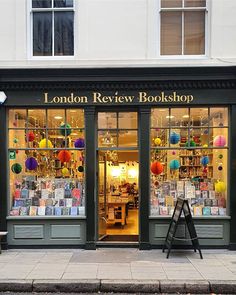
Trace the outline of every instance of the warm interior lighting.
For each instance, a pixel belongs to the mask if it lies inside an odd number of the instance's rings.
[[[176,116],[170,115],[171,116],[167,115],[166,118],[169,119],[169,118],[172,119]]]
[[[113,167],[111,171],[112,178],[113,177],[119,177],[121,173],[120,168],[118,167]]]
[[[55,119],[59,120],[63,118],[60,116],[54,116],[54,120]]]
[[[138,174],[138,173],[137,169],[129,169],[128,172],[128,178],[136,178]]]

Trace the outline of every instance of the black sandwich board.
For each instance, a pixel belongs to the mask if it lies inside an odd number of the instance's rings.
[[[201,260],[203,258],[198,240],[198,239],[191,212],[187,199],[185,199],[178,197],[177,200],[174,211],[172,216],[167,234],[163,247],[162,251],[164,252],[166,247],[168,250],[166,259],[167,258],[169,258],[170,251],[174,240],[182,240],[184,241],[191,240],[195,253],[197,249],[198,250],[200,255]],[[184,218],[189,231],[190,239],[178,238],[175,237],[176,232],[180,219],[182,211],[184,214]]]

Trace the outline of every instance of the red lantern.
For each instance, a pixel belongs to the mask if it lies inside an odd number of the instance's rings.
[[[71,153],[69,151],[65,150],[61,150],[58,154],[58,158],[62,163],[67,162],[69,162],[71,159]]]
[[[35,137],[35,134],[33,132],[29,132],[27,135],[27,138],[29,142],[30,142],[34,141]]]
[[[156,175],[160,174],[162,173],[164,168],[162,164],[158,161],[156,161],[152,163],[151,166],[151,172]]]

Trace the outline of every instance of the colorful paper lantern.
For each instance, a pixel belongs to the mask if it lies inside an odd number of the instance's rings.
[[[221,154],[219,154],[218,158],[221,159],[223,159],[223,155]]]
[[[224,147],[226,144],[226,139],[223,135],[219,135],[215,137],[213,141],[213,145],[219,147]]]
[[[65,176],[70,174],[68,168],[64,167],[62,170],[62,175]]]
[[[14,138],[13,140],[13,144],[14,142],[15,144],[19,142],[20,141],[16,138]]]
[[[194,140],[189,140],[191,141],[188,141],[185,143],[185,147],[190,147],[188,146],[192,147],[195,147],[196,146],[196,142],[195,144]]]
[[[215,191],[221,193],[226,191],[226,186],[225,182],[221,181],[219,181],[215,183]]]
[[[35,134],[31,131],[32,132],[28,132],[26,136],[27,140],[30,142],[34,141],[35,139]]]
[[[62,123],[60,126],[60,131],[61,135],[65,136],[69,136],[71,133],[72,132],[70,124],[66,123],[68,124]]]
[[[174,151],[172,151],[172,155],[175,155],[177,153]]]
[[[25,161],[25,165],[28,170],[34,170],[38,167],[38,163],[36,159],[34,157],[30,157]]]
[[[207,148],[208,146],[208,144],[204,144],[203,147],[203,148]]]
[[[158,161],[156,161],[152,163],[151,166],[151,172],[156,175],[161,174],[163,172],[164,168],[162,164]]]
[[[180,135],[178,133],[174,132],[173,131],[170,135],[170,143],[173,144],[177,144],[180,140]]]
[[[169,165],[171,170],[175,170],[179,169],[180,165],[179,161],[175,159],[173,160],[171,160]]]
[[[85,145],[84,138],[79,138],[75,140],[74,144],[75,148],[83,148]]]
[[[43,148],[41,149],[46,148],[53,148],[53,145],[51,141],[50,140],[46,140],[46,138],[42,139],[39,143],[39,148]]]
[[[209,157],[207,156],[203,156],[201,159],[201,163],[203,166],[207,166],[205,165],[209,164]]]
[[[79,166],[78,169],[78,171],[82,173],[83,171],[84,173],[84,167],[83,166]]]
[[[218,166],[218,170],[221,171],[223,170],[223,168],[220,164],[220,166]]]
[[[59,160],[63,163],[65,162],[69,162],[71,159],[71,153],[69,151],[65,150],[61,150],[58,154],[58,156],[57,156]]]
[[[21,173],[22,169],[22,168],[21,164],[17,163],[14,163],[11,167],[11,171],[16,174],[17,174]]]
[[[155,137],[157,138],[154,138],[154,143],[156,146],[160,146],[162,141],[161,140],[159,137]]]

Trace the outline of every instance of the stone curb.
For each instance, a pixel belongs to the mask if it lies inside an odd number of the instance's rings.
[[[202,294],[208,294],[212,293],[219,294],[236,294],[236,281],[225,281],[219,281],[210,280],[212,281],[200,280],[0,280],[0,292],[52,292],[56,293],[59,292],[71,293],[82,292],[87,293],[92,292],[96,292],[133,293],[159,293],[174,294],[179,293]]]
[[[16,292],[32,292],[32,288],[33,280],[0,280],[0,291],[5,292],[5,291]]]
[[[102,292],[106,292],[133,293],[159,293],[160,291],[160,284],[158,280],[101,280],[101,287],[100,291]]]
[[[221,294],[236,294],[236,281],[231,281],[233,280],[226,281],[220,280],[216,281],[212,280],[213,281],[209,281],[210,286],[210,290],[212,293]]]
[[[34,280],[33,283],[33,287],[32,291],[35,292],[64,292],[68,293],[79,292],[98,292],[100,288],[100,280]]]

